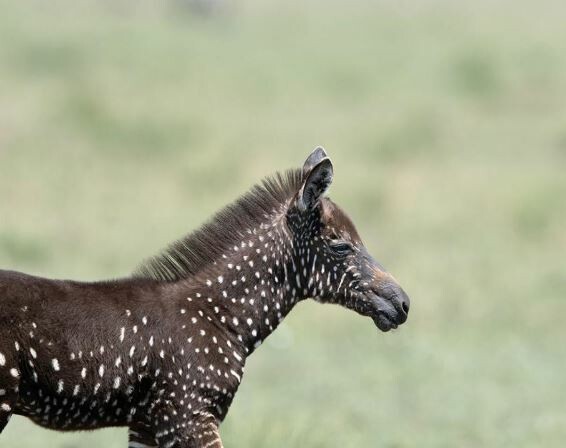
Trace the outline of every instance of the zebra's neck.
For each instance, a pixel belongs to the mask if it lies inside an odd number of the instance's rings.
[[[223,332],[242,348],[242,353],[249,356],[277,327],[298,301],[307,297],[305,288],[301,283],[301,268],[294,263],[294,248],[283,223],[265,228],[252,229],[242,235],[241,241],[233,247],[212,265],[200,272],[188,282],[181,282],[177,286],[185,289],[182,294],[191,302],[205,308],[208,316],[217,321],[219,330]]]

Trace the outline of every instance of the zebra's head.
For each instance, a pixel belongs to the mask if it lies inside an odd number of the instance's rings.
[[[290,205],[285,218],[293,240],[292,263],[296,285],[303,296],[311,297],[320,302],[340,304],[361,314],[372,318],[378,328],[385,332],[395,328],[406,321],[410,303],[409,298],[392,275],[387,272],[367,251],[352,221],[341,208],[324,195],[333,180],[333,166],[324,149],[319,147],[314,150],[305,162],[303,169],[303,183]]]

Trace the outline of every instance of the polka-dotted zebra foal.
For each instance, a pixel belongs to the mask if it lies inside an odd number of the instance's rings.
[[[246,358],[271,334],[296,303],[310,296],[319,302],[340,304],[372,319],[380,330],[387,331],[406,321],[410,300],[395,280],[368,254],[352,222],[342,210],[324,195],[333,178],[333,165],[322,148],[316,148],[300,170],[294,170],[269,178],[220,212],[209,223],[143,265],[130,279],[93,283],[44,279],[9,271],[0,271],[0,433],[12,414],[24,415],[43,427],[59,430],[82,430],[113,426],[129,426],[129,448],[222,448],[218,427],[224,418],[241,381]]]

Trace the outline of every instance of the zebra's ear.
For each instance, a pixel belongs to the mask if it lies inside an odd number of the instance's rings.
[[[304,211],[311,209],[315,206],[323,195],[331,185],[333,178],[333,166],[331,161],[322,148],[317,148],[306,161],[305,168],[311,158],[317,157],[319,158],[309,171],[305,181],[298,195],[297,204],[299,210]]]
[[[305,176],[312,171],[313,168],[318,164],[325,158],[329,158],[327,154],[323,147],[317,146],[311,153],[306,160],[303,166],[303,173]]]

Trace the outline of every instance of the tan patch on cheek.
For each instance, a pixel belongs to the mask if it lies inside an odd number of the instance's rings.
[[[355,244],[361,244],[361,239],[359,236],[355,227],[348,216],[338,207],[330,201],[328,200],[322,203],[322,212],[321,219],[327,228],[335,231],[338,237],[342,238]]]
[[[321,219],[324,224],[329,225],[332,223],[332,211],[330,205],[325,201],[323,202],[322,203],[322,208]]]

